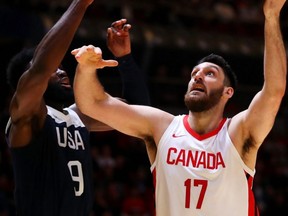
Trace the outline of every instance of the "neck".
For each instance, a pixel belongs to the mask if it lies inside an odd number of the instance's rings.
[[[51,107],[61,112],[63,112],[64,106],[64,104],[56,103],[57,102],[46,101],[46,104]]]
[[[201,134],[205,134],[210,132],[216,129],[219,125],[223,118],[223,110],[218,110],[213,108],[213,109],[206,111],[196,113],[190,111],[189,114],[188,122],[190,127],[197,133],[201,135]]]

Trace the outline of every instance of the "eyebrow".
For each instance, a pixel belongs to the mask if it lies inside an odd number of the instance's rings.
[[[219,67],[214,66],[216,65],[211,65],[210,67],[214,68],[218,71],[220,72],[220,71]]]
[[[218,67],[214,65],[210,65],[206,67],[209,68],[213,68],[216,69],[219,73],[220,71],[219,65]],[[192,71],[198,67],[198,65],[194,67],[193,67]]]

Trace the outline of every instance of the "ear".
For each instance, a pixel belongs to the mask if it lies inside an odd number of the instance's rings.
[[[227,97],[228,99],[232,97],[234,93],[234,89],[231,87],[225,86],[224,88],[224,92],[223,96]]]

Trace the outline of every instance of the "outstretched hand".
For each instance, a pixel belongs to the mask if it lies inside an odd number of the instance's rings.
[[[87,67],[90,67],[94,69],[100,69],[106,67],[114,67],[118,65],[118,62],[114,60],[104,60],[102,57],[102,50],[98,47],[96,47],[92,45],[87,45],[89,46],[83,46],[80,48],[75,49],[71,51],[71,54],[75,56],[75,58],[79,65]]]
[[[130,30],[132,25],[128,24],[126,19],[121,19],[112,23],[110,27],[107,30],[107,45],[108,49],[112,52],[115,57],[121,57],[131,53],[131,45],[129,29]]]

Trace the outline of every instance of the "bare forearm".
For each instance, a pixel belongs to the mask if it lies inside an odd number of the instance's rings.
[[[64,57],[79,26],[87,8],[91,4],[92,0],[74,0],[71,4],[67,10],[61,17],[58,21],[49,31],[44,37],[39,44],[36,49],[33,61],[39,69],[36,71],[41,71],[54,72],[55,70],[60,64]]]
[[[77,106],[80,110],[83,113],[87,115],[91,116],[91,111],[92,113],[95,109],[95,101],[99,102],[104,100],[107,98],[107,94],[106,94],[102,85],[99,81],[97,76],[97,72],[92,68],[88,71],[86,67],[84,71],[84,68],[80,65],[78,65],[76,71],[74,82],[75,99]]]
[[[283,95],[285,91],[286,85],[286,72],[287,68],[286,63],[286,53],[282,36],[281,31],[279,20],[279,15],[275,15],[271,16],[266,14],[265,21],[265,39],[264,62],[264,68],[265,84],[273,94],[278,94]]]

